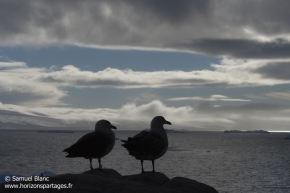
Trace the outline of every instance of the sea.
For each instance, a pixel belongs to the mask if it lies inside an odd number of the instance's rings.
[[[256,133],[230,133],[203,131],[190,131],[181,133],[168,133],[169,143],[169,147],[167,153],[162,157],[154,162],[156,171],[161,172],[171,178],[179,176],[189,178],[211,186],[221,193],[290,193],[290,140],[283,139],[290,133],[272,133],[268,134]],[[72,133],[54,133],[31,131],[0,130],[0,174],[18,174],[26,176],[33,174],[38,174],[44,171],[49,171],[56,174],[75,173],[81,173],[90,169],[89,160],[82,158],[66,158],[63,150],[74,143],[89,131],[75,131]],[[111,153],[102,159],[103,168],[111,168],[123,175],[137,174],[141,172],[141,166],[139,161],[128,155],[128,153],[121,145],[120,139],[127,139],[127,137],[135,135],[139,131],[116,131],[116,142],[114,148]],[[150,161],[145,161],[144,166],[146,171],[152,171],[152,166]],[[92,161],[94,168],[98,167],[98,163],[96,159]]]

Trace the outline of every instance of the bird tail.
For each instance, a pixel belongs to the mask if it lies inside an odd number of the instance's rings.
[[[128,152],[130,153],[128,154],[133,156],[137,153],[135,152],[138,151],[138,145],[137,147],[134,141],[130,136],[128,139],[129,140],[121,140],[121,142],[123,142],[122,146],[127,149]]]
[[[131,136],[130,138],[129,136],[127,140],[122,140],[120,141],[124,143],[121,145],[127,149],[131,144],[132,140]]]
[[[65,152],[69,154],[65,156],[67,157],[71,157],[70,153],[69,148],[64,149],[62,152]]]
[[[121,142],[123,142],[122,146],[126,148],[127,144],[128,144],[128,140],[121,140]]]
[[[79,153],[71,151],[70,147],[65,149],[61,152],[65,152],[69,154],[65,156],[69,158],[72,157],[79,157],[81,156],[77,154]]]

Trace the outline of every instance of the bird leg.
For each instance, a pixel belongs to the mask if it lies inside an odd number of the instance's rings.
[[[103,171],[101,163],[101,159],[99,158],[98,157],[99,168],[96,170],[100,170],[99,171],[108,175],[110,175],[104,171]]]
[[[92,163],[92,158],[89,158],[90,162],[90,169],[93,170]]]
[[[154,161],[153,159],[152,161],[153,171],[151,172],[155,172]]]
[[[145,173],[143,166],[143,160],[141,160],[141,161],[142,172],[140,173]]]
[[[98,157],[99,169],[102,170],[101,159],[99,158]]]

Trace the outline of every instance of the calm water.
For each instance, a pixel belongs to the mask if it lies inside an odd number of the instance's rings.
[[[185,133],[174,133],[168,134],[170,147],[167,153],[155,163],[156,170],[164,173],[171,178],[176,176],[187,177],[212,186],[222,193],[228,192],[233,193],[248,193],[252,192],[263,193],[273,192],[274,193],[283,193],[290,192],[290,140],[282,139],[289,134],[283,133],[259,134],[225,134],[221,132],[187,132]],[[38,133],[35,131],[0,131],[0,173],[8,173],[28,175],[42,172],[46,170],[59,174],[66,173],[78,173],[89,170],[89,161],[82,158],[65,158],[65,154],[61,151],[75,142],[87,132],[81,131],[73,133]],[[117,139],[114,149],[109,155],[102,159],[103,168],[113,168],[123,175],[134,174],[141,172],[140,162],[129,156],[127,152],[121,145],[121,141]],[[129,131],[116,131],[116,138],[124,139],[137,133]],[[145,164],[145,170],[152,170],[151,162],[147,161]],[[97,160],[93,160],[93,166],[98,167]]]

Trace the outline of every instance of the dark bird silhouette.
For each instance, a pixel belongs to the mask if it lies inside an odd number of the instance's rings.
[[[157,116],[152,119],[151,123],[151,127],[150,131],[143,131],[133,137],[129,137],[128,140],[123,140],[121,141],[125,144],[121,144],[128,150],[129,154],[130,155],[141,161],[142,173],[144,173],[143,162],[145,160],[152,160],[153,172],[155,172],[154,161],[159,158],[163,156],[166,152],[168,148],[168,140],[166,132],[163,127],[164,124],[168,124],[171,125],[170,121],[166,121],[164,117],[160,116]]]
[[[110,153],[114,146],[115,142],[115,135],[113,131],[110,129],[117,129],[116,127],[112,125],[109,121],[105,120],[101,120],[96,123],[95,127],[95,131],[87,134],[85,135],[81,138],[74,144],[68,148],[67,148],[62,152],[67,152],[69,154],[65,157],[72,158],[79,157],[83,157],[90,160],[90,168],[93,169],[92,164],[92,159],[94,158],[98,158],[99,168],[101,170],[102,170],[101,159],[103,157]]]

